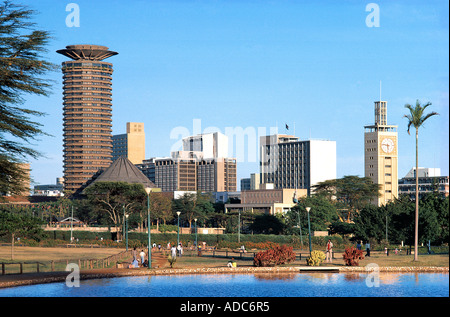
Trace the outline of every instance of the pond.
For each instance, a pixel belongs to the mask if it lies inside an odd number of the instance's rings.
[[[16,296],[23,297],[449,297],[449,273],[381,273],[372,276],[368,273],[291,273],[265,274],[223,274],[148,276],[121,277],[104,279],[82,280],[79,287],[69,287],[64,283],[58,283],[24,286],[4,289],[0,289],[0,297]]]

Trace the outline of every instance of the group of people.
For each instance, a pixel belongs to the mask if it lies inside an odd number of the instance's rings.
[[[139,254],[140,260],[140,262],[139,263],[137,256],[137,252],[136,247],[134,247],[132,253],[133,259],[130,267],[132,268],[143,267],[148,267],[148,261],[146,258],[146,254],[143,249]]]
[[[370,244],[368,240],[365,245],[366,253],[365,257],[370,257]],[[362,250],[362,243],[363,243],[362,241],[358,241],[356,246],[357,250]]]
[[[168,249],[172,250],[171,251],[171,254],[172,258],[181,257],[183,253],[183,247],[181,241],[175,248],[175,245],[174,244],[171,248],[170,245],[170,241],[168,244]]]
[[[333,255],[333,244],[331,241],[331,239],[329,239],[326,246],[326,262],[328,263],[332,263]],[[370,257],[370,243],[367,241],[365,245],[366,249],[366,256]],[[356,246],[357,249],[360,250],[362,249],[362,241],[358,241],[357,245]]]

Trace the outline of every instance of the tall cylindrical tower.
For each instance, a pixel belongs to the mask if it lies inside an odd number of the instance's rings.
[[[119,53],[109,51],[108,47],[95,45],[71,45],[56,52],[73,59],[62,63],[63,81],[63,149],[64,189],[76,192],[100,169],[105,169],[111,164],[112,152],[112,64],[102,61],[107,58]]]

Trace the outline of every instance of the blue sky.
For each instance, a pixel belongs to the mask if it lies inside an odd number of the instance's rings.
[[[54,37],[49,46],[48,59],[58,64],[67,59],[55,51],[71,44],[91,44],[104,45],[120,54],[106,60],[114,64],[113,85],[113,134],[124,133],[126,122],[144,122],[146,135],[146,157],[168,156],[176,140],[169,137],[179,126],[193,133],[193,119],[201,119],[201,129],[216,127],[223,133],[227,127],[268,131],[277,125],[281,133],[286,132],[284,125],[289,124],[289,131],[302,139],[315,138],[337,141],[337,176],[352,175],[364,176],[364,126],[374,123],[374,101],[379,99],[379,86],[382,81],[382,99],[388,101],[388,123],[398,125],[399,149],[399,177],[404,176],[415,163],[415,139],[406,133],[407,125],[405,104],[430,101],[433,105],[428,109],[442,114],[430,119],[420,131],[420,149],[419,166],[440,167],[443,175],[449,175],[449,100],[448,1],[375,1],[380,9],[380,27],[367,27],[365,6],[371,1],[279,1],[257,0],[163,1],[102,1],[23,0],[19,1],[40,12],[35,20],[42,29],[50,30]],[[53,137],[42,137],[35,147],[47,156],[32,162],[32,177],[37,184],[49,184],[62,175],[62,73],[56,72],[49,75],[55,82],[51,97],[27,97],[27,106],[46,112],[47,116],[39,120]],[[76,3],[80,10],[80,27],[67,27],[65,22],[68,14],[65,9],[68,3]],[[260,170],[258,162],[249,158],[238,164],[238,180]],[[257,149],[258,144],[247,144],[246,149]]]

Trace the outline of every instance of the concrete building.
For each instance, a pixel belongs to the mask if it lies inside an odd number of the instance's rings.
[[[174,191],[192,191],[213,192],[236,191],[237,184],[236,173],[236,159],[225,157],[219,155],[227,155],[228,151],[228,138],[224,135],[220,133],[212,133],[188,137],[183,139],[183,150],[171,152],[171,157],[159,158],[154,158],[144,161],[137,166],[160,188],[165,192]]]
[[[294,189],[307,189],[309,195],[311,192],[311,187],[320,182],[331,179],[336,179],[336,142],[327,140],[308,140],[302,141],[296,137],[291,135],[275,134],[277,135],[264,136],[260,137],[260,159],[261,183],[273,183],[275,189],[287,188]]]
[[[63,185],[64,183],[63,178],[56,178],[56,184],[36,185],[34,187],[34,191],[33,195],[36,196],[55,196],[57,197],[64,196],[63,189]]]
[[[253,213],[261,213],[273,215],[280,213],[285,213],[295,206],[294,198],[298,198],[307,196],[307,189],[261,189],[257,190],[241,191],[241,203],[237,204],[225,204],[225,213],[232,212],[245,211]]]
[[[236,191],[236,160],[228,158],[218,159],[202,159],[198,160],[196,156],[190,158],[183,156],[181,157],[152,158],[148,160],[144,160],[142,164],[137,165],[146,176],[165,192],[174,191],[192,191],[213,192]],[[181,154],[177,151],[177,155]]]
[[[193,152],[201,152],[204,159],[220,158],[224,158],[228,157],[228,137],[220,132],[213,132],[215,133],[200,134],[195,136],[191,136],[187,137],[182,140],[183,147],[183,151]]]
[[[197,191],[197,163],[195,159],[183,159],[163,158],[154,160],[155,178],[155,184],[164,192],[187,191]]]
[[[387,101],[375,101],[375,122],[373,125],[365,126],[364,141],[365,173],[365,177],[371,178],[374,183],[381,185],[380,196],[373,203],[379,206],[383,205],[397,197],[398,197],[398,145],[397,126],[387,124]]]
[[[250,190],[256,190],[260,188],[261,184],[261,174],[259,173],[254,173],[250,174]]]
[[[425,195],[432,192],[437,191],[443,196],[447,197],[449,194],[449,176],[441,176],[440,168],[423,168],[419,167],[418,173],[419,179],[419,200]],[[416,169],[414,166],[403,178],[399,179],[398,184],[398,195],[407,195],[411,200],[415,201],[416,185]]]
[[[144,123],[134,122],[126,122],[126,133],[124,134],[112,135],[112,160],[115,161],[118,157],[122,156],[126,157],[134,164],[141,164],[145,158],[145,140]]]
[[[238,192],[213,192],[212,195],[214,202],[218,203],[218,202],[222,203],[233,202],[240,202],[241,198],[241,191],[236,191]]]
[[[246,190],[250,190],[251,188],[251,178],[242,178],[240,181],[240,190],[242,191]]]
[[[112,75],[113,71],[111,63],[102,61],[119,53],[109,51],[108,47],[95,45],[70,45],[65,48],[56,52],[72,59],[62,63],[63,81],[63,151],[64,189],[74,191],[80,189],[97,171],[107,168],[112,162]]]

